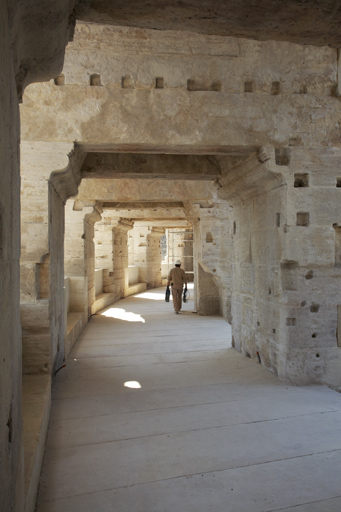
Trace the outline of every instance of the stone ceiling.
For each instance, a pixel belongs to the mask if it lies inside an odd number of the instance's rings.
[[[275,40],[290,41],[296,43],[322,46],[326,45],[338,48],[341,46],[341,0],[260,0],[152,0],[114,0],[80,0],[78,6],[78,19],[88,22],[129,26],[160,30],[184,30],[208,34],[252,38],[262,40]]]

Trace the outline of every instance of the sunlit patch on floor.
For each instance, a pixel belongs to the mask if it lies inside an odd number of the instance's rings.
[[[131,322],[140,322],[145,323],[145,320],[141,315],[126,311],[125,309],[119,308],[111,308],[101,313],[101,316],[118,319]]]
[[[163,293],[155,293],[145,292],[137,295],[138,298],[148,299],[155,300],[164,300],[165,298],[165,294]]]
[[[124,383],[124,387],[127,387],[133,389],[141,389],[142,386],[141,385],[138,381],[128,381]]]

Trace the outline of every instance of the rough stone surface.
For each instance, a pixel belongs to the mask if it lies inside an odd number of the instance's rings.
[[[315,0],[308,0],[303,2],[299,0],[289,0],[284,3],[279,1],[255,0],[249,3],[239,0],[217,0],[213,3],[206,0],[201,0],[194,2],[187,0],[179,1],[160,0],[156,1],[138,0],[127,3],[123,1],[116,1],[114,6],[110,0],[91,0],[81,4],[79,8],[78,17],[86,21],[105,24],[124,25],[162,30],[172,29],[227,36],[248,37],[256,39],[267,39],[291,41],[304,44],[325,45],[340,47],[341,37],[337,28],[341,21],[341,11],[338,3],[328,0],[319,1]]]
[[[110,27],[90,26],[78,24],[74,42],[68,46],[64,68],[65,86],[57,86],[53,83],[31,85],[26,91],[21,112],[23,123],[23,139],[28,140],[66,140],[115,148],[126,145],[149,145],[155,149],[187,145],[187,153],[196,151],[188,147],[226,146],[229,151],[239,152],[269,144],[289,146],[289,142],[320,147],[340,144],[337,112],[339,100],[333,96],[337,87],[337,53],[335,49],[306,47],[288,43],[260,42],[228,39],[222,47],[227,48],[233,43],[234,51],[223,53],[215,38],[195,35],[198,55],[194,56],[186,34]],[[95,71],[102,76],[102,86],[90,86],[88,78]],[[134,88],[122,88],[122,77],[128,73],[134,80]],[[203,85],[201,91],[189,91],[186,84],[190,78]],[[162,75],[164,79],[164,89],[155,89],[155,77]],[[253,93],[245,92],[245,82],[253,82]],[[221,91],[211,90],[212,82],[221,82]],[[278,94],[271,91],[274,83],[280,84]],[[175,53],[175,48],[182,41],[182,52]],[[100,47],[101,59],[97,52]]]
[[[188,33],[78,24],[74,41],[67,50],[64,68],[64,85],[47,84],[29,86],[21,109],[24,139],[63,143],[77,141],[77,149],[85,154],[81,172],[83,179],[77,199],[89,205],[97,201],[116,212],[117,218],[143,219],[135,213],[139,210],[147,216],[150,231],[167,218],[158,214],[164,203],[179,203],[178,214],[175,206],[168,209],[171,218],[189,222],[195,233],[195,275],[198,311],[206,314],[219,312],[232,322],[235,347],[254,358],[260,356],[263,364],[283,378],[296,382],[325,381],[337,387],[334,367],[327,362],[339,358],[336,334],[338,295],[334,294],[334,303],[329,305],[314,295],[308,300],[295,295],[303,275],[318,267],[326,279],[340,246],[337,214],[337,164],[341,139],[338,118],[338,55],[334,49],[306,47],[284,42],[261,42]],[[147,239],[139,246],[142,279],[149,286],[147,249],[150,243]],[[319,208],[321,198],[328,194],[322,175],[332,189],[336,207]],[[113,271],[123,283],[122,268],[113,264]],[[307,305],[303,317],[298,309],[305,300]],[[37,110],[35,119],[30,115],[33,107]],[[90,278],[89,293],[94,289]]]
[[[0,4],[0,52],[2,56],[2,62],[0,70],[0,88],[1,92],[0,107],[0,292],[0,304],[0,401],[1,405],[0,416],[0,471],[2,476],[0,480],[0,492],[2,505],[5,510],[22,511],[24,497],[22,429],[21,408],[21,337],[19,305],[19,256],[20,252],[19,233],[19,206],[20,190],[18,145],[19,141],[19,113],[13,69],[10,34],[7,22],[8,18],[6,4],[3,0]]]
[[[216,6],[216,12],[207,15],[207,3],[197,4],[195,16],[186,15],[189,3],[148,5],[141,1],[145,18],[135,14],[136,4],[115,5],[115,23],[163,29],[112,27],[113,11],[100,1],[86,2],[91,9],[83,12],[83,19],[107,22],[106,26],[79,24],[74,41],[68,48],[62,75],[62,60],[72,24],[74,0],[51,1],[47,10],[40,0],[9,2],[0,1],[1,37],[0,165],[1,363],[1,475],[2,508],[7,511],[23,512],[24,504],[23,454],[21,418],[21,336],[19,320],[19,129],[18,100],[29,82],[51,79],[50,83],[27,86],[21,111],[22,131],[22,318],[24,371],[54,372],[61,365],[67,328],[64,294],[64,203],[77,193],[82,174],[91,176],[79,190],[85,208],[93,208],[97,202],[118,203],[117,217],[134,221],[125,211],[145,211],[152,236],[145,247],[151,247],[150,261],[146,261],[146,282],[155,285],[160,281],[158,237],[166,226],[194,227],[195,239],[197,309],[206,312],[219,311],[232,321],[235,348],[260,359],[263,365],[294,383],[321,382],[340,389],[340,310],[341,222],[339,218],[340,162],[339,87],[340,71],[339,52],[322,45],[340,46],[338,23],[341,9],[334,3],[290,2],[285,5],[252,3],[252,20],[236,2]],[[94,225],[99,219],[98,210],[84,215],[84,259],[81,263],[88,315],[96,297],[94,271],[95,264]],[[123,237],[117,236],[113,254],[118,261],[116,290],[126,283],[126,251],[119,257]],[[259,42],[224,36],[228,34],[319,43],[320,48],[273,41]],[[123,170],[112,163],[123,162]],[[177,30],[186,27],[197,33]],[[82,165],[86,157],[92,166]],[[175,15],[176,31],[170,17]],[[213,248],[219,238],[219,251]]]
[[[21,336],[19,314],[19,271],[20,237],[19,184],[20,180],[19,163],[19,126],[18,103],[25,85],[35,80],[49,79],[61,70],[65,46],[70,36],[69,30],[70,26],[69,15],[73,10],[74,0],[50,1],[48,11],[40,0],[25,2],[0,0],[0,31],[1,35],[0,50],[1,55],[0,86],[1,92],[0,107],[0,263],[1,321],[0,325],[1,397],[0,438],[1,449],[0,464],[1,482],[0,486],[1,506],[6,511],[22,512],[24,508],[24,476],[21,401]],[[37,30],[37,12],[44,13],[43,19],[39,17],[39,30]],[[54,41],[48,44],[48,39],[53,37]]]

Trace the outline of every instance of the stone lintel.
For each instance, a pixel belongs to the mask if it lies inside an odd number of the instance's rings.
[[[118,178],[138,178],[153,179],[157,178],[176,179],[180,177],[182,179],[192,179],[208,180],[213,179],[221,175],[220,165],[214,155],[158,154],[113,153],[89,153],[86,157],[82,169],[82,176],[88,178],[100,178],[105,179]]]

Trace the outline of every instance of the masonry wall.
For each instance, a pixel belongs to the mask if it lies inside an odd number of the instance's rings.
[[[282,323],[283,306],[286,309],[286,298],[280,282],[282,253],[283,224],[285,220],[282,215],[286,213],[286,192],[284,187],[265,193],[260,193],[248,201],[234,205],[231,215],[231,233],[234,247],[233,272],[232,311],[233,343],[236,349],[249,356],[256,358],[258,352],[264,365],[276,372],[285,364],[286,355],[286,328]],[[277,211],[281,216],[282,228],[278,226]]]
[[[147,289],[161,286],[161,247],[160,240],[164,233],[164,229],[160,228],[153,228],[152,225],[147,225],[136,222],[134,228],[134,264],[139,267],[140,282],[147,284]]]
[[[23,368],[25,373],[50,373],[63,358],[64,316],[63,295],[64,276],[64,200],[61,196],[61,190],[57,190],[56,185],[51,178],[51,174],[67,168],[69,160],[68,154],[73,145],[46,143],[21,143],[21,178],[22,182],[21,193],[21,284],[21,322],[23,333]]]
[[[240,39],[157,31],[126,28],[90,26],[79,24],[76,30],[74,42],[68,46],[64,68],[65,85],[59,86],[52,82],[41,85],[32,85],[27,89],[22,110],[24,140],[76,140],[86,142],[116,145],[124,144],[179,145],[220,145],[257,147],[267,144],[286,146],[291,139],[304,146],[324,146],[338,141],[337,109],[338,101],[334,96],[337,84],[337,52],[333,49],[302,46],[281,42],[257,42]],[[91,81],[92,74],[100,74],[100,82]],[[38,116],[34,120],[31,115],[33,104]],[[49,98],[48,103],[41,100],[45,97]]]
[[[50,332],[51,367],[53,373],[61,367],[63,363],[64,355],[65,322],[64,285],[64,203],[58,193],[55,189],[52,181],[49,184],[49,241],[50,263],[50,291],[49,308],[50,318],[49,322]]]
[[[221,314],[226,320],[231,321],[232,268],[233,248],[233,240],[231,234],[230,208],[227,203],[217,204],[209,208],[200,208],[200,221],[195,235],[200,238],[195,242],[198,246],[199,279],[197,285],[198,289],[199,311],[203,314]]]
[[[108,270],[109,272],[113,272],[113,250],[114,236],[113,232],[111,216],[104,213],[101,220],[95,226],[94,240],[95,242],[95,267],[98,269]]]
[[[338,257],[339,244],[337,228],[341,220],[338,205],[340,152],[335,150],[304,150],[300,148],[290,148],[290,162],[281,168],[284,179],[283,185],[267,192],[259,192],[252,199],[234,205],[231,217],[234,248],[232,310],[233,341],[236,348],[253,357],[260,357],[263,364],[282,378],[301,385],[310,382],[324,382],[336,388],[340,388],[339,371],[341,354],[338,330],[341,270]]]
[[[292,310],[288,309],[287,317],[293,317],[292,325],[287,326],[288,352],[286,371],[288,377],[297,382],[319,381],[340,389],[340,373],[341,357],[340,328],[338,321],[339,305],[341,301],[341,271],[339,255],[339,238],[338,227],[341,221],[340,205],[340,173],[341,151],[334,148],[325,150],[294,148],[291,153],[291,160],[287,179],[288,183],[286,239],[284,260],[291,258],[293,263],[292,276],[289,283],[283,282],[288,304],[292,306]],[[294,378],[304,374],[304,379]]]
[[[18,511],[23,510],[24,491],[21,402],[21,337],[19,303],[19,256],[20,252],[19,231],[20,178],[19,173],[19,118],[18,101],[14,73],[9,29],[7,24],[8,16],[6,2],[0,1],[0,52],[1,56],[0,79],[1,100],[0,105],[0,297],[0,404],[0,470],[1,474],[0,485],[1,507],[8,511]]]
[[[320,167],[313,172],[318,180],[328,174],[322,160],[307,157],[311,147],[320,155],[334,154],[337,161],[340,145],[339,100],[336,96],[338,74],[337,51],[329,48],[304,47],[287,43],[259,42],[179,33],[80,25],[74,41],[69,47],[64,67],[65,85],[54,83],[29,86],[22,105],[23,133],[27,142],[40,140],[79,141],[90,151],[96,151],[96,144],[111,151],[124,151],[132,145],[134,150],[191,154],[207,152],[221,165],[220,187],[231,192],[221,196],[233,208],[230,221],[217,218],[210,229],[208,219],[200,235],[204,251],[198,260],[206,290],[215,288],[216,309],[232,320],[236,347],[255,357],[260,353],[263,364],[285,378],[304,382],[327,379],[334,384],[337,372],[327,369],[338,352],[324,326],[326,317],[334,315],[330,326],[336,323],[339,300],[328,272],[336,273],[327,250],[329,246],[338,255],[340,230],[333,205],[329,211],[328,228],[323,216],[314,213],[314,192],[308,200],[303,191],[291,190],[290,173],[307,174],[307,162]],[[188,219],[192,218],[191,205],[212,206],[217,203],[211,184],[173,178],[172,186],[160,187],[161,180],[126,179],[112,180],[106,176],[102,180],[88,179],[80,194],[85,199],[128,201],[134,196],[146,202],[151,197],[166,201],[182,200],[188,207]],[[323,270],[320,289],[329,305],[325,310],[317,298],[297,300],[291,279],[300,283],[302,268],[315,267]],[[262,146],[271,146],[279,169],[258,169],[257,157],[263,163]],[[303,301],[310,304],[304,313],[315,328],[308,341],[300,342],[298,331],[306,341],[307,330],[297,327]],[[250,163],[249,156],[254,155],[255,165],[242,177],[237,171]],[[217,259],[213,250],[213,242],[217,237],[221,239]],[[315,202],[324,197],[325,187],[320,185]],[[322,347],[328,349],[328,357],[323,359]],[[224,161],[224,152],[230,153],[228,161]],[[37,117],[32,121],[33,106]],[[234,276],[231,290],[231,269]]]

